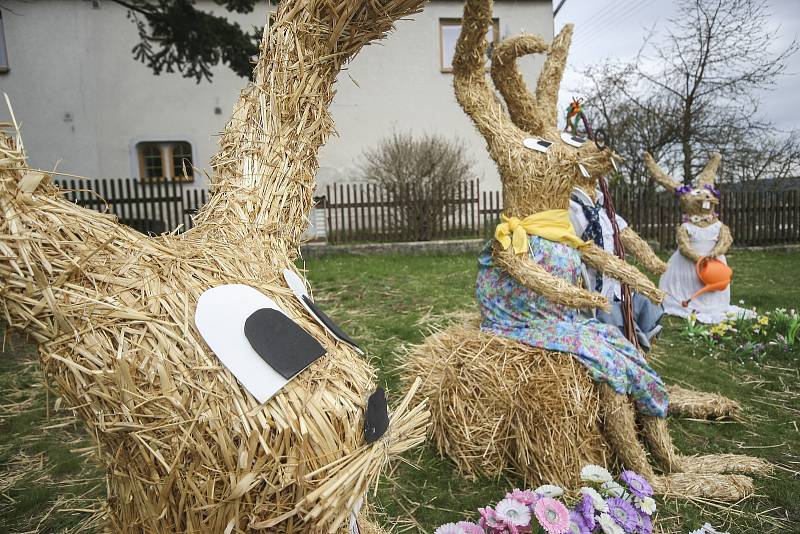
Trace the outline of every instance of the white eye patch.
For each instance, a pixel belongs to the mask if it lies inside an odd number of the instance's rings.
[[[553,143],[539,138],[530,137],[523,140],[523,145],[527,148],[538,151],[539,152],[546,153]]]
[[[221,362],[259,403],[265,403],[290,382],[292,378],[325,353],[321,346],[298,325],[289,319],[274,301],[253,287],[240,284],[217,286],[204,292],[198,300],[195,316],[195,324],[209,347]]]
[[[562,141],[571,146],[578,148],[582,146],[587,140],[585,137],[575,136],[567,132],[562,132],[560,135]]]

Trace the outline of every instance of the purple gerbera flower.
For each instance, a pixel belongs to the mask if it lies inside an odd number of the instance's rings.
[[[576,511],[572,510],[569,515],[570,522],[569,527],[568,534],[591,534],[593,528],[591,528],[587,525],[583,515]]]
[[[632,494],[641,499],[652,496],[653,494],[653,489],[646,479],[633,471],[627,470],[621,474],[620,479],[625,482]]]
[[[636,532],[640,534],[652,534],[653,530],[653,526],[651,517],[645,513],[639,512],[638,515],[638,524],[636,528]]]
[[[594,529],[596,525],[595,516],[595,510],[592,497],[587,494],[583,494],[581,501],[579,501],[575,507],[575,511],[581,515],[587,527],[590,531]]]
[[[609,514],[617,524],[627,532],[633,532],[639,522],[639,515],[635,508],[628,502],[621,498],[613,497],[606,500],[609,507]]]

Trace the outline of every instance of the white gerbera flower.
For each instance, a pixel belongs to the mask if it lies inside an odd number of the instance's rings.
[[[608,470],[600,466],[592,464],[588,464],[582,468],[580,473],[581,479],[586,481],[600,483],[611,481],[612,477]]]
[[[464,530],[453,523],[447,523],[437,528],[434,534],[466,534]]]
[[[597,517],[597,522],[601,527],[604,533],[609,534],[625,534],[624,529],[617,524],[610,515],[606,513],[602,513],[601,515]]]
[[[503,521],[508,524],[516,526],[529,526],[531,519],[531,512],[528,506],[516,500],[507,498],[498,502],[495,508],[496,516]]]
[[[602,483],[601,489],[609,496],[621,498],[625,495],[625,489],[619,484],[612,480]]]
[[[648,515],[652,515],[656,510],[656,504],[655,500],[651,497],[647,497],[643,499],[636,498],[635,501],[638,508],[644,513]]]
[[[608,512],[608,506],[606,502],[602,496],[593,488],[588,487],[584,487],[580,490],[583,495],[589,495],[592,501],[593,506],[595,510],[602,512]]]
[[[564,491],[561,487],[553,485],[546,484],[539,487],[534,492],[545,497],[556,498],[564,494]]]

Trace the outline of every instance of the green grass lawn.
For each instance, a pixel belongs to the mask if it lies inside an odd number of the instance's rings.
[[[686,453],[723,451],[764,456],[779,466],[773,476],[756,480],[758,495],[734,509],[707,504],[701,509],[685,502],[661,502],[659,516],[664,526],[677,533],[700,527],[702,517],[720,527],[731,527],[737,532],[800,532],[800,480],[796,471],[800,468],[800,378],[796,353],[758,365],[752,362],[741,363],[728,355],[697,351],[681,333],[682,323],[669,319],[656,350],[656,366],[668,381],[724,394],[741,401],[745,408],[745,421],[724,423],[672,420],[671,427],[676,444]],[[86,457],[91,445],[63,412],[56,410],[54,394],[48,399],[32,346],[19,338],[6,339],[0,366],[0,532],[30,532],[93,531],[93,525],[84,523],[104,490],[101,474]],[[475,255],[454,256],[413,256],[331,257],[306,261],[316,299],[368,352],[389,391],[390,402],[403,394],[397,371],[402,346],[422,342],[430,325],[445,323],[451,315],[474,310]],[[410,465],[400,462],[380,486],[375,503],[387,524],[394,524],[397,532],[431,532],[443,522],[476,516],[476,509],[500,498],[520,482],[510,479],[468,481],[459,476],[452,463],[427,445],[406,454]],[[754,252],[737,251],[728,256],[736,274],[732,297],[764,310],[779,307],[800,307],[800,253]],[[782,518],[787,526],[775,525]]]

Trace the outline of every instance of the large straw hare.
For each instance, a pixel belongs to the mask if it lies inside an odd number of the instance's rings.
[[[644,153],[644,161],[652,179],[679,197],[683,220],[677,231],[678,249],[669,260],[668,268],[660,280],[660,285],[667,295],[663,304],[667,314],[688,318],[693,313],[703,323],[718,323],[737,316],[752,317],[753,312],[730,304],[730,285],[719,291],[707,292],[694,297],[704,286],[696,274],[696,264],[707,258],[727,263],[725,255],[734,241],[729,227],[720,221],[717,212],[719,208],[719,191],[715,188],[716,174],[721,162],[721,155],[717,153],[712,154],[708,163],[697,177],[695,186],[683,185],[663,171],[649,153]]]
[[[424,0],[342,0],[334,2],[282,1],[271,27],[265,33],[253,83],[243,92],[223,133],[213,165],[212,197],[196,218],[196,227],[183,234],[148,238],[118,223],[116,217],[82,209],[64,199],[47,175],[28,169],[19,131],[0,135],[0,293],[7,322],[41,342],[40,356],[47,376],[85,425],[107,472],[109,527],[114,532],[312,533],[349,531],[351,513],[389,458],[422,441],[427,415],[422,406],[411,406],[409,395],[396,406],[385,437],[369,445],[365,440],[364,415],[376,375],[364,359],[314,321],[283,282],[282,269],[293,269],[313,198],[318,149],[334,129],[328,110],[334,95],[333,85],[340,70],[363,46],[387,34],[395,20],[418,11]],[[271,298],[328,352],[265,404],[257,402],[217,360],[192,321],[198,299],[205,290],[224,284],[247,284]]]
[[[570,352],[576,353],[573,338],[581,339],[584,327],[600,328],[577,311],[608,307],[605,298],[580,286],[578,273],[581,261],[624,282],[656,302],[663,296],[646,277],[629,265],[591,244],[580,244],[568,237],[558,243],[533,234],[518,251],[506,233],[517,234],[523,218],[539,213],[559,214],[568,208],[571,190],[583,180],[581,167],[594,177],[610,171],[612,154],[589,141],[577,149],[562,142],[557,127],[556,97],[567,55],[568,40],[562,39],[546,49],[547,56],[534,96],[528,100],[530,124],[523,129],[515,125],[487,82],[485,71],[487,44],[485,36],[491,20],[492,0],[467,0],[453,64],[455,96],[487,143],[503,182],[505,226],[498,229],[498,240],[487,246],[479,260],[478,295],[483,317],[482,329],[473,324],[454,326],[434,334],[409,353],[403,372],[408,381],[421,376],[424,381],[419,395],[429,396],[432,413],[432,433],[439,450],[451,457],[465,474],[495,475],[508,468],[530,481],[575,485],[582,464],[593,463],[633,469],[651,478],[659,492],[734,500],[752,492],[752,480],[740,475],[721,475],[716,472],[735,470],[756,471],[766,468],[760,460],[738,456],[686,459],[674,451],[664,417],[651,415],[664,405],[647,405],[647,394],[636,397],[640,426],[628,396],[590,378],[587,368]],[[609,344],[649,377],[652,394],[664,386],[634,349],[605,331],[598,343]],[[542,310],[556,310],[560,318],[557,329],[540,320]],[[565,346],[563,351],[536,345],[538,335]],[[541,50],[540,39],[531,36],[522,45]],[[537,146],[537,139],[553,143],[545,152],[529,148]],[[648,448],[655,465],[651,465],[644,448]],[[559,328],[575,329],[563,336]],[[530,335],[521,343],[519,332]]]
[[[518,58],[535,53],[546,53],[552,49],[569,49],[572,33],[572,26],[567,24],[548,46],[540,36],[528,35],[517,35],[504,39],[494,48],[491,63],[491,76],[496,88],[506,103],[509,117],[516,126],[533,135],[537,132],[527,130],[537,127],[539,114],[535,97],[528,88],[518,67]],[[693,391],[674,384],[668,386],[670,399],[669,414],[694,418],[717,419],[735,417],[741,410],[739,403],[717,394]],[[652,274],[661,275],[667,270],[667,264],[661,260],[647,242],[617,214],[617,222],[620,227],[619,238],[624,251],[638,261],[641,266]],[[570,209],[570,217],[575,225],[576,218],[585,222],[586,218],[574,217],[576,211],[582,211],[583,204],[595,205],[604,203],[598,197],[598,175],[585,175],[581,173],[573,192]],[[608,298],[614,295],[620,299],[619,283],[610,277],[594,274],[602,278],[602,292]],[[705,199],[708,195],[692,195],[682,200],[690,213],[702,208],[700,197]],[[649,312],[647,302],[637,302],[635,313],[651,324],[656,313]],[[671,179],[660,176],[658,181],[673,190],[675,184]],[[724,246],[728,234],[724,228],[720,231],[720,244]],[[605,239],[606,250],[612,249],[612,240],[607,235]],[[640,339],[647,334],[646,330],[638,332]],[[649,167],[655,165],[650,157]],[[589,287],[594,287],[590,276]],[[641,341],[650,343],[649,339]],[[711,190],[703,189],[710,194]]]

